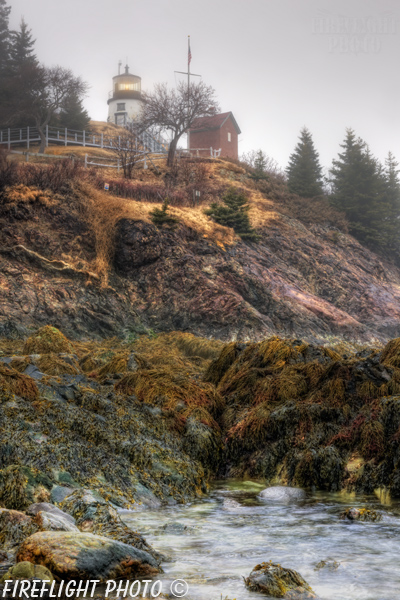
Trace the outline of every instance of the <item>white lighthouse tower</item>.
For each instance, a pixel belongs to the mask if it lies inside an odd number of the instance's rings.
[[[119,74],[113,78],[113,89],[109,96],[108,103],[108,121],[123,126],[127,124],[129,120],[136,118],[139,114],[142,106],[141,87],[141,78],[135,75],[129,73],[129,67],[126,65],[124,74]],[[121,64],[120,62],[119,69]]]

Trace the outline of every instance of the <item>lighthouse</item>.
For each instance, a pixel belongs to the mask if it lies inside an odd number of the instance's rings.
[[[116,75],[113,79],[113,88],[109,95],[108,104],[108,121],[122,126],[126,125],[129,121],[136,118],[139,114],[142,106],[141,87],[141,78],[130,73],[128,65],[125,65],[125,73]]]

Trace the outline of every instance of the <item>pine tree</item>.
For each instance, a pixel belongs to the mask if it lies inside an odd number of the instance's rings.
[[[257,151],[254,161],[254,171],[253,178],[257,181],[261,179],[267,179],[268,177],[266,172],[267,166],[267,157],[261,149]]]
[[[10,56],[10,42],[9,19],[9,14],[11,10],[11,7],[8,7],[5,0],[0,0],[0,77],[3,77],[7,72],[9,66]]]
[[[299,135],[300,140],[290,157],[288,166],[286,170],[288,178],[288,185],[290,192],[306,198],[311,198],[323,195],[322,182],[322,171],[319,159],[319,155],[315,149],[311,134],[304,126]]]
[[[204,213],[212,217],[214,221],[222,225],[233,228],[242,239],[250,241],[258,241],[259,237],[250,224],[248,213],[250,208],[246,196],[241,192],[232,187],[222,196],[223,204],[212,203],[209,209]]]
[[[384,203],[387,208],[385,222],[386,245],[388,250],[396,251],[397,256],[400,256],[400,175],[399,165],[390,151],[385,161],[384,178],[384,190],[383,197]]]
[[[378,161],[372,156],[366,143],[355,135],[354,130],[348,129],[344,142],[341,146],[344,152],[339,153],[338,159],[333,161],[333,165],[330,171],[332,191],[330,201],[336,208],[345,212],[350,224],[350,230],[360,241],[379,246],[384,233],[388,215],[388,206],[384,196],[384,176],[382,168]]]
[[[65,98],[65,99],[56,120],[57,126],[77,130],[83,130],[87,128],[90,122],[90,118],[88,112],[84,109],[81,98],[76,94],[71,94]]]
[[[38,62],[33,50],[35,44],[35,40],[33,40],[31,31],[24,20],[22,18],[19,31],[15,31],[11,32],[11,50],[10,54],[11,60],[11,67],[14,73],[18,73],[27,66],[32,65],[37,65]]]
[[[168,213],[168,201],[169,200],[165,199],[161,209],[157,208],[150,212],[152,222],[158,227],[160,228],[165,225],[172,229],[176,227],[180,220]]]

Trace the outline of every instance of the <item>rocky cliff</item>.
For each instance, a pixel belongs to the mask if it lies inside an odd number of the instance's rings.
[[[250,215],[255,217],[260,243],[244,243],[232,231],[217,225],[219,237],[206,230],[212,221],[203,215],[203,207],[171,209],[182,219],[176,230],[155,228],[147,216],[153,204],[113,198],[77,183],[66,185],[56,193],[22,185],[7,187],[3,193],[0,208],[0,320],[3,332],[29,329],[51,323],[75,339],[84,336],[127,336],[151,329],[158,331],[181,330],[222,339],[260,340],[271,334],[300,337],[310,341],[328,341],[335,337],[363,342],[383,340],[400,335],[400,270],[361,245],[331,222],[305,223],[280,211],[280,203],[257,196],[249,183],[248,192],[255,197]],[[219,172],[219,183],[230,185],[235,174],[225,162]],[[99,272],[99,260],[107,271],[106,282]]]

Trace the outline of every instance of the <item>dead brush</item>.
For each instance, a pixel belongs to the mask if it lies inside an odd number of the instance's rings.
[[[49,190],[44,191],[36,187],[31,187],[23,184],[19,184],[11,187],[7,187],[4,189],[3,208],[9,211],[15,206],[19,204],[24,204],[39,205],[47,207],[51,207],[57,205],[57,200]]]
[[[39,392],[34,379],[19,372],[14,369],[3,366],[0,362],[0,386],[6,390],[24,399],[33,401],[39,399]]]
[[[24,346],[23,351],[24,354],[40,354],[63,353],[72,354],[74,350],[72,345],[66,337],[57,328],[47,325],[38,330],[35,334],[27,339]]]

